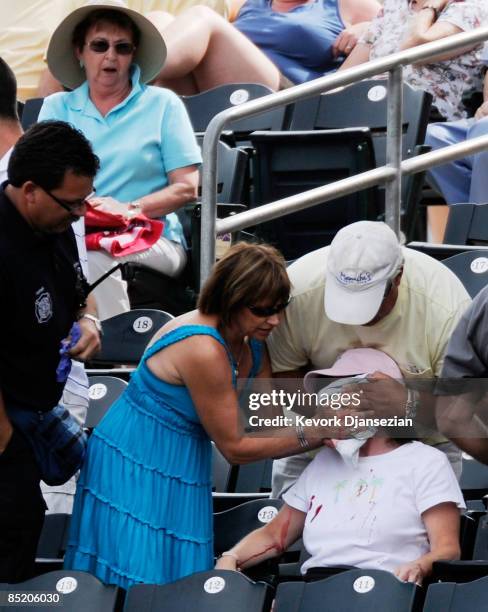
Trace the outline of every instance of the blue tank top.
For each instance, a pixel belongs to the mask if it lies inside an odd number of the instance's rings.
[[[234,25],[265,53],[286,77],[296,84],[302,83],[319,77],[338,68],[343,61],[332,56],[332,46],[336,38],[345,27],[338,10],[338,0],[317,0],[294,8],[286,13],[277,12],[271,9],[271,0],[247,0],[240,11]]]

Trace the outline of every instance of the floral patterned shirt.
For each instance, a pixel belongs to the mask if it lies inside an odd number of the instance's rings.
[[[449,60],[418,66],[405,66],[404,71],[404,79],[415,88],[425,90],[433,95],[433,103],[446,119],[453,120],[466,117],[461,98],[465,92],[476,89],[481,89],[482,83],[481,52],[484,45],[479,45],[473,49]],[[371,45],[370,59],[382,57],[400,51],[401,44],[408,34],[412,20],[417,14],[410,9],[407,0],[385,0],[383,7],[360,42]],[[452,0],[439,15],[438,22],[445,21],[458,27],[463,31],[468,31],[481,26],[488,26],[488,0]]]

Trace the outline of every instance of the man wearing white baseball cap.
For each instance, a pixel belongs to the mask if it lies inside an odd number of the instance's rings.
[[[384,222],[360,221],[340,229],[330,246],[314,251],[300,258],[289,267],[293,299],[286,311],[283,322],[267,340],[275,377],[302,377],[307,370],[331,367],[338,355],[351,348],[369,347],[381,350],[394,359],[406,379],[430,379],[440,375],[444,353],[452,331],[460,317],[470,303],[470,298],[459,279],[440,262],[422,253],[401,246],[394,232]],[[434,425],[434,415],[413,403],[406,389],[393,380],[390,393],[374,393],[374,383],[367,386],[375,412],[380,416],[395,414],[405,416],[405,411],[418,411],[418,420]],[[273,462],[273,496],[277,496],[293,482],[304,468],[303,460],[293,457]],[[447,452],[458,476],[460,472],[460,456],[455,447],[439,435],[431,442]]]

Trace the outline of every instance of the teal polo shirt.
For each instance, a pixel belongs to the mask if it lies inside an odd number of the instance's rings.
[[[168,173],[176,169],[201,163],[201,156],[186,109],[178,96],[171,91],[163,88],[144,85],[139,82],[140,68],[133,64],[131,71],[132,90],[127,98],[109,112],[106,116],[102,116],[91,100],[87,81],[72,92],[55,93],[45,99],[39,115],[39,120],[56,119],[70,123],[84,133],[102,163],[95,181],[97,196],[110,196],[122,202],[129,202],[160,190],[168,185]],[[179,242],[184,242],[182,229],[176,214],[172,213],[163,218],[165,222],[164,237]]]

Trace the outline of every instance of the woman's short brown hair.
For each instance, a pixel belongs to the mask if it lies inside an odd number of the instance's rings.
[[[245,306],[257,305],[265,301],[270,305],[286,302],[289,297],[291,286],[286,270],[286,263],[280,252],[271,246],[263,244],[252,244],[241,242],[231,247],[224,257],[216,263],[199,296],[197,307],[202,314],[218,314],[225,325],[229,324],[237,312]]]
[[[72,36],[72,45],[81,52],[84,46],[87,33],[91,27],[101,22],[105,22],[124,30],[130,31],[132,35],[132,42],[136,48],[140,41],[140,31],[136,24],[125,14],[119,11],[107,9],[96,9],[88,14],[74,29]]]

